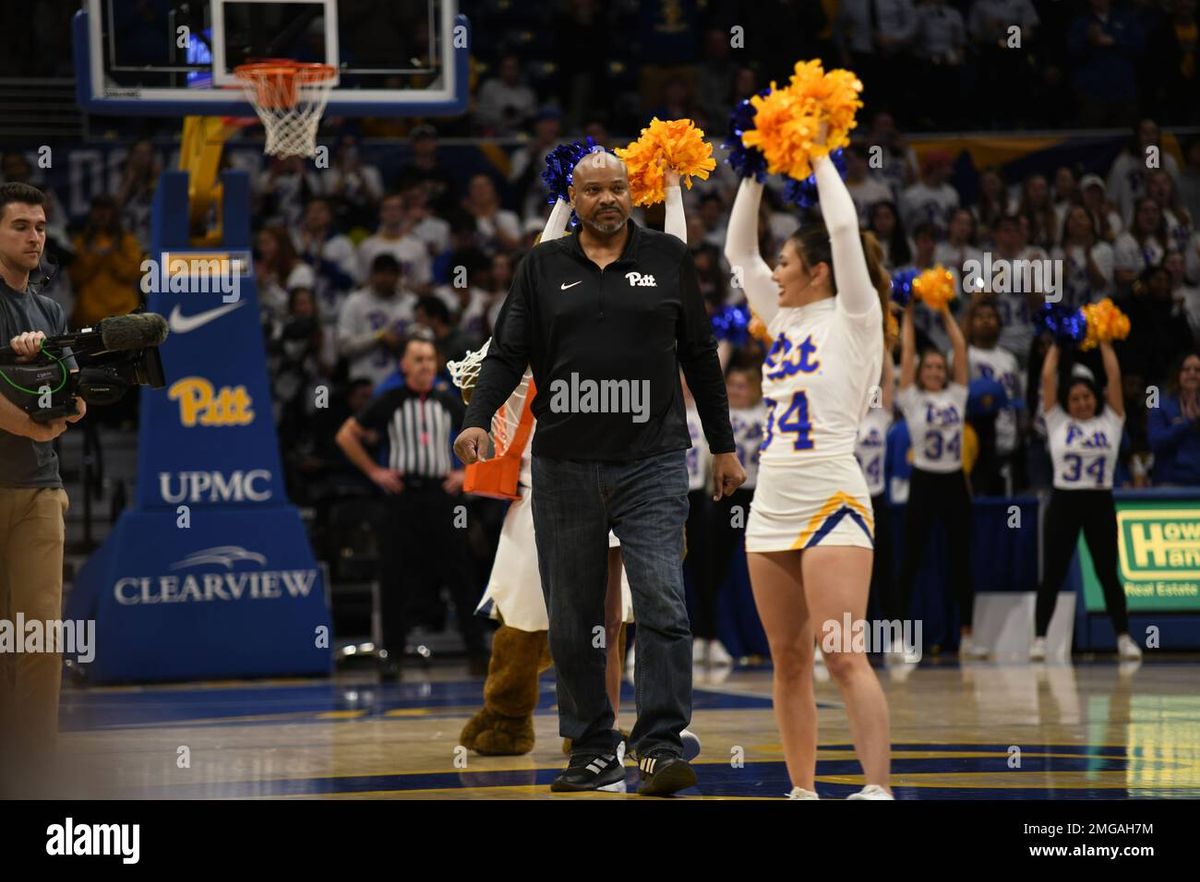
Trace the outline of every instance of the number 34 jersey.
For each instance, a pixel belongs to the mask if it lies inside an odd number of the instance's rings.
[[[800,307],[781,309],[769,326],[774,339],[763,366],[763,402],[767,409],[760,459],[761,468],[791,467],[835,457],[853,457],[860,423],[870,404],[872,391],[880,381],[883,353],[881,313],[877,301],[863,316],[852,316],[840,310],[836,296]]]
[[[1087,420],[1074,420],[1058,404],[1044,413],[1048,442],[1054,470],[1053,485],[1056,489],[1071,490],[1111,489],[1124,425],[1124,418],[1116,415],[1110,407],[1105,407],[1100,415]]]

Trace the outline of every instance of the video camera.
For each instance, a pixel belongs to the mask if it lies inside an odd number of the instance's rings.
[[[95,327],[44,339],[40,353],[31,361],[19,364],[11,346],[0,346],[0,388],[6,397],[38,422],[47,422],[77,414],[76,397],[90,404],[106,405],[118,402],[131,387],[143,385],[158,389],[166,384],[158,347],[168,336],[168,324],[162,316],[152,313],[140,313],[101,319]]]

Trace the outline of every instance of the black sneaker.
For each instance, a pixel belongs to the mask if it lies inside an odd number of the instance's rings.
[[[641,781],[637,789],[637,794],[661,796],[670,795],[693,786],[697,783],[697,776],[690,764],[682,758],[666,752],[657,752],[639,759],[638,765],[641,772]]]
[[[570,792],[599,790],[613,792],[625,792],[625,770],[622,758],[618,753],[607,753],[583,752],[572,755],[567,768],[551,783],[551,790],[555,792]]]

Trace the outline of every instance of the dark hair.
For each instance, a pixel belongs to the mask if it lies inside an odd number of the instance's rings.
[[[969,343],[972,333],[974,318],[980,310],[987,309],[992,310],[999,324],[1000,320],[1000,314],[997,295],[986,293],[974,295],[969,302],[964,317],[963,324]]]
[[[428,319],[441,321],[446,324],[450,324],[450,312],[446,304],[439,297],[429,295],[419,298],[416,304],[415,308],[421,310],[425,314]]]
[[[938,238],[938,229],[936,225],[931,222],[926,221],[920,223],[915,227],[913,235],[914,239],[924,236],[928,236],[936,241]]]
[[[1071,215],[1076,209],[1083,210],[1088,217],[1095,242],[1102,242],[1102,237],[1098,219],[1087,207],[1080,203],[1074,203],[1069,205],[1064,215],[1058,240],[1062,245],[1066,245],[1068,238],[1069,226]]]
[[[941,358],[947,371],[947,386],[950,382],[949,371],[949,362],[945,354],[935,346],[928,345],[921,349],[918,355],[914,382],[918,389],[925,390],[925,387],[921,384],[920,374],[926,358],[930,356],[935,355]]]
[[[1086,376],[1072,374],[1062,386],[1062,390],[1059,394],[1059,404],[1064,411],[1068,411],[1068,403],[1071,390],[1078,385],[1084,385],[1092,394],[1096,402],[1096,407],[1093,416],[1099,416],[1105,407],[1105,403],[1094,380]]]
[[[1164,250],[1169,250],[1171,241],[1168,237],[1168,230],[1166,222],[1166,214],[1152,197],[1144,196],[1136,200],[1128,229],[1129,233],[1141,248],[1145,243],[1145,237],[1142,235],[1138,221],[1141,207],[1147,202],[1152,203],[1159,211],[1160,216],[1158,225],[1149,235],[1155,236]]]
[[[1180,392],[1179,378],[1184,364],[1188,358],[1193,357],[1200,358],[1200,350],[1189,348],[1181,353],[1173,360],[1171,369],[1167,375],[1166,380],[1167,392],[1173,396],[1178,396]]]
[[[890,238],[888,258],[892,267],[900,267],[911,263],[912,253],[900,213],[895,203],[890,200],[882,200],[872,204],[868,210],[868,227],[873,231],[874,215],[881,206],[888,207],[896,221]]]
[[[996,220],[993,229],[998,229],[1001,225],[1010,224],[1019,231],[1021,226],[1021,217],[1019,214],[1007,213]]]
[[[405,335],[398,357],[401,361],[406,355],[410,345],[413,343],[426,343],[434,347],[436,352],[436,340],[433,334],[429,329],[423,328],[414,328]]]
[[[401,270],[401,266],[399,262],[393,255],[386,253],[382,253],[375,256],[372,261],[370,269],[371,274],[382,272],[394,272],[399,274]]]
[[[804,262],[810,267],[826,262],[830,269],[831,286],[835,295],[838,291],[829,232],[822,221],[813,221],[802,226],[788,238]],[[881,303],[883,335],[885,347],[889,345],[887,319],[890,311],[891,289],[891,278],[884,266],[882,250],[874,234],[869,231],[860,231],[859,235],[869,276]]]
[[[15,182],[0,184],[0,216],[2,218],[8,204],[17,203],[41,206],[45,206],[47,201],[43,192],[33,185]]]
[[[312,288],[305,286],[296,286],[287,292],[288,300],[288,314],[295,312],[295,302],[299,295],[303,293],[308,295],[312,303],[313,311],[315,316],[319,315],[319,303]]]

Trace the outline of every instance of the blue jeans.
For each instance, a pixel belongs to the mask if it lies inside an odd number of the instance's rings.
[[[556,669],[560,734],[573,740],[573,750],[584,752],[614,751],[620,735],[612,729],[615,717],[606,692],[604,632],[609,529],[619,538],[637,623],[637,663],[635,669],[637,722],[630,736],[631,747],[640,757],[659,750],[678,756],[683,752],[679,733],[690,721],[692,693],[692,642],[682,574],[684,527],[689,509],[685,451],[680,450],[623,463],[589,462],[532,457],[532,507],[541,577],[549,618],[549,642]]]

